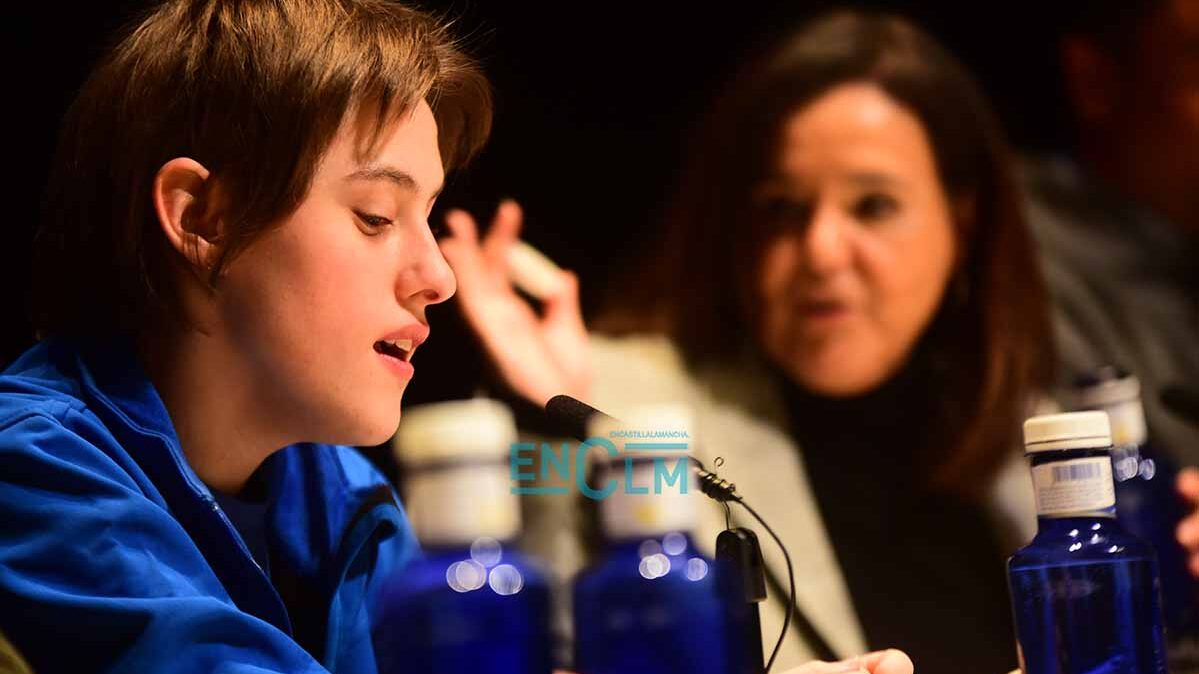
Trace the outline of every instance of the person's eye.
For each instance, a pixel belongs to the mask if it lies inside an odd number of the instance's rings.
[[[364,226],[367,234],[372,235],[377,234],[381,230],[392,223],[393,221],[385,217],[370,214],[359,211],[354,212]]]
[[[764,200],[761,206],[763,213],[771,222],[781,225],[804,225],[811,216],[811,208],[809,204],[784,197],[773,197]]]
[[[886,193],[877,192],[867,194],[859,198],[853,205],[851,211],[855,218],[862,221],[879,221],[892,216],[899,211],[899,203],[897,199]]]
[[[434,238],[439,240],[448,235],[448,229],[443,219],[439,218],[440,219],[429,221],[428,226]]]

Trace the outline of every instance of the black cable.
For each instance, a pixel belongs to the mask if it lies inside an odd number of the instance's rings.
[[[778,535],[735,491],[735,485],[710,472],[698,458],[689,455],[690,460],[697,466],[701,491],[709,497],[723,504],[726,510],[726,526],[729,518],[728,502],[737,502],[749,512],[768,532],[782,551],[787,565],[789,586],[787,608],[782,629],[762,674],[768,674],[780,650],[794,614],[801,633],[813,644],[821,655],[832,654],[832,650],[810,621],[800,611],[795,600],[795,585],[793,564],[787,549]],[[586,441],[586,421],[597,415],[608,417],[601,412],[569,396],[560,395],[554,397],[546,404],[545,411],[548,417],[581,441]],[[773,581],[773,575],[767,569],[765,576]],[[723,460],[717,457],[715,465],[719,467]]]
[[[844,656],[838,654],[831,646],[827,640],[797,605],[792,607],[792,624],[818,660],[832,662],[843,660]],[[769,591],[781,596],[785,591],[781,582],[772,569],[766,567],[764,571]]]
[[[736,493],[734,484],[724,480],[714,473],[706,470],[702,461],[694,457],[689,457],[699,468],[698,475],[702,492],[712,498],[726,505],[729,501],[738,503],[765,528],[782,551],[787,565],[789,585],[787,608],[785,612],[783,625],[778,638],[765,667],[764,674],[768,674],[779,652],[789,628],[792,615],[797,609],[795,601],[795,586],[793,564],[788,551],[781,539],[776,533],[752,507],[747,504],[741,496]]]

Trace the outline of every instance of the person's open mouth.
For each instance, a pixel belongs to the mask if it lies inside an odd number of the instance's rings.
[[[374,350],[378,353],[405,362],[410,362],[414,349],[412,339],[397,339],[395,340],[380,340],[374,343]]]

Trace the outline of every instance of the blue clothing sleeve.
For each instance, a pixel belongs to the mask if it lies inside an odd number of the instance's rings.
[[[104,451],[102,442],[88,440],[86,426],[66,424],[43,409],[0,425],[0,596],[0,626],[37,672],[128,672],[191,673],[328,672],[280,629],[237,609],[197,547],[151,485],[143,483],[118,452]]]

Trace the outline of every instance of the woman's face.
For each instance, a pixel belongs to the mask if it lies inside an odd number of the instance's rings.
[[[766,354],[798,385],[823,396],[855,396],[875,388],[899,370],[938,308],[955,262],[955,238],[949,203],[940,183],[929,143],[919,119],[874,85],[853,82],[835,87],[792,115],[784,124],[775,174],[757,189],[754,202],[774,233],[765,243],[755,281],[759,310],[758,339]]]
[[[444,178],[434,117],[424,102],[385,135],[375,156],[361,162],[355,159],[353,125],[344,125],[326,152],[301,205],[282,224],[261,237],[231,263],[218,286],[217,309],[257,401],[299,440],[365,445],[382,443],[393,434],[399,422],[401,396],[414,372],[409,360],[413,349],[428,335],[425,307],[445,300],[455,292],[455,280],[426,221]]]

